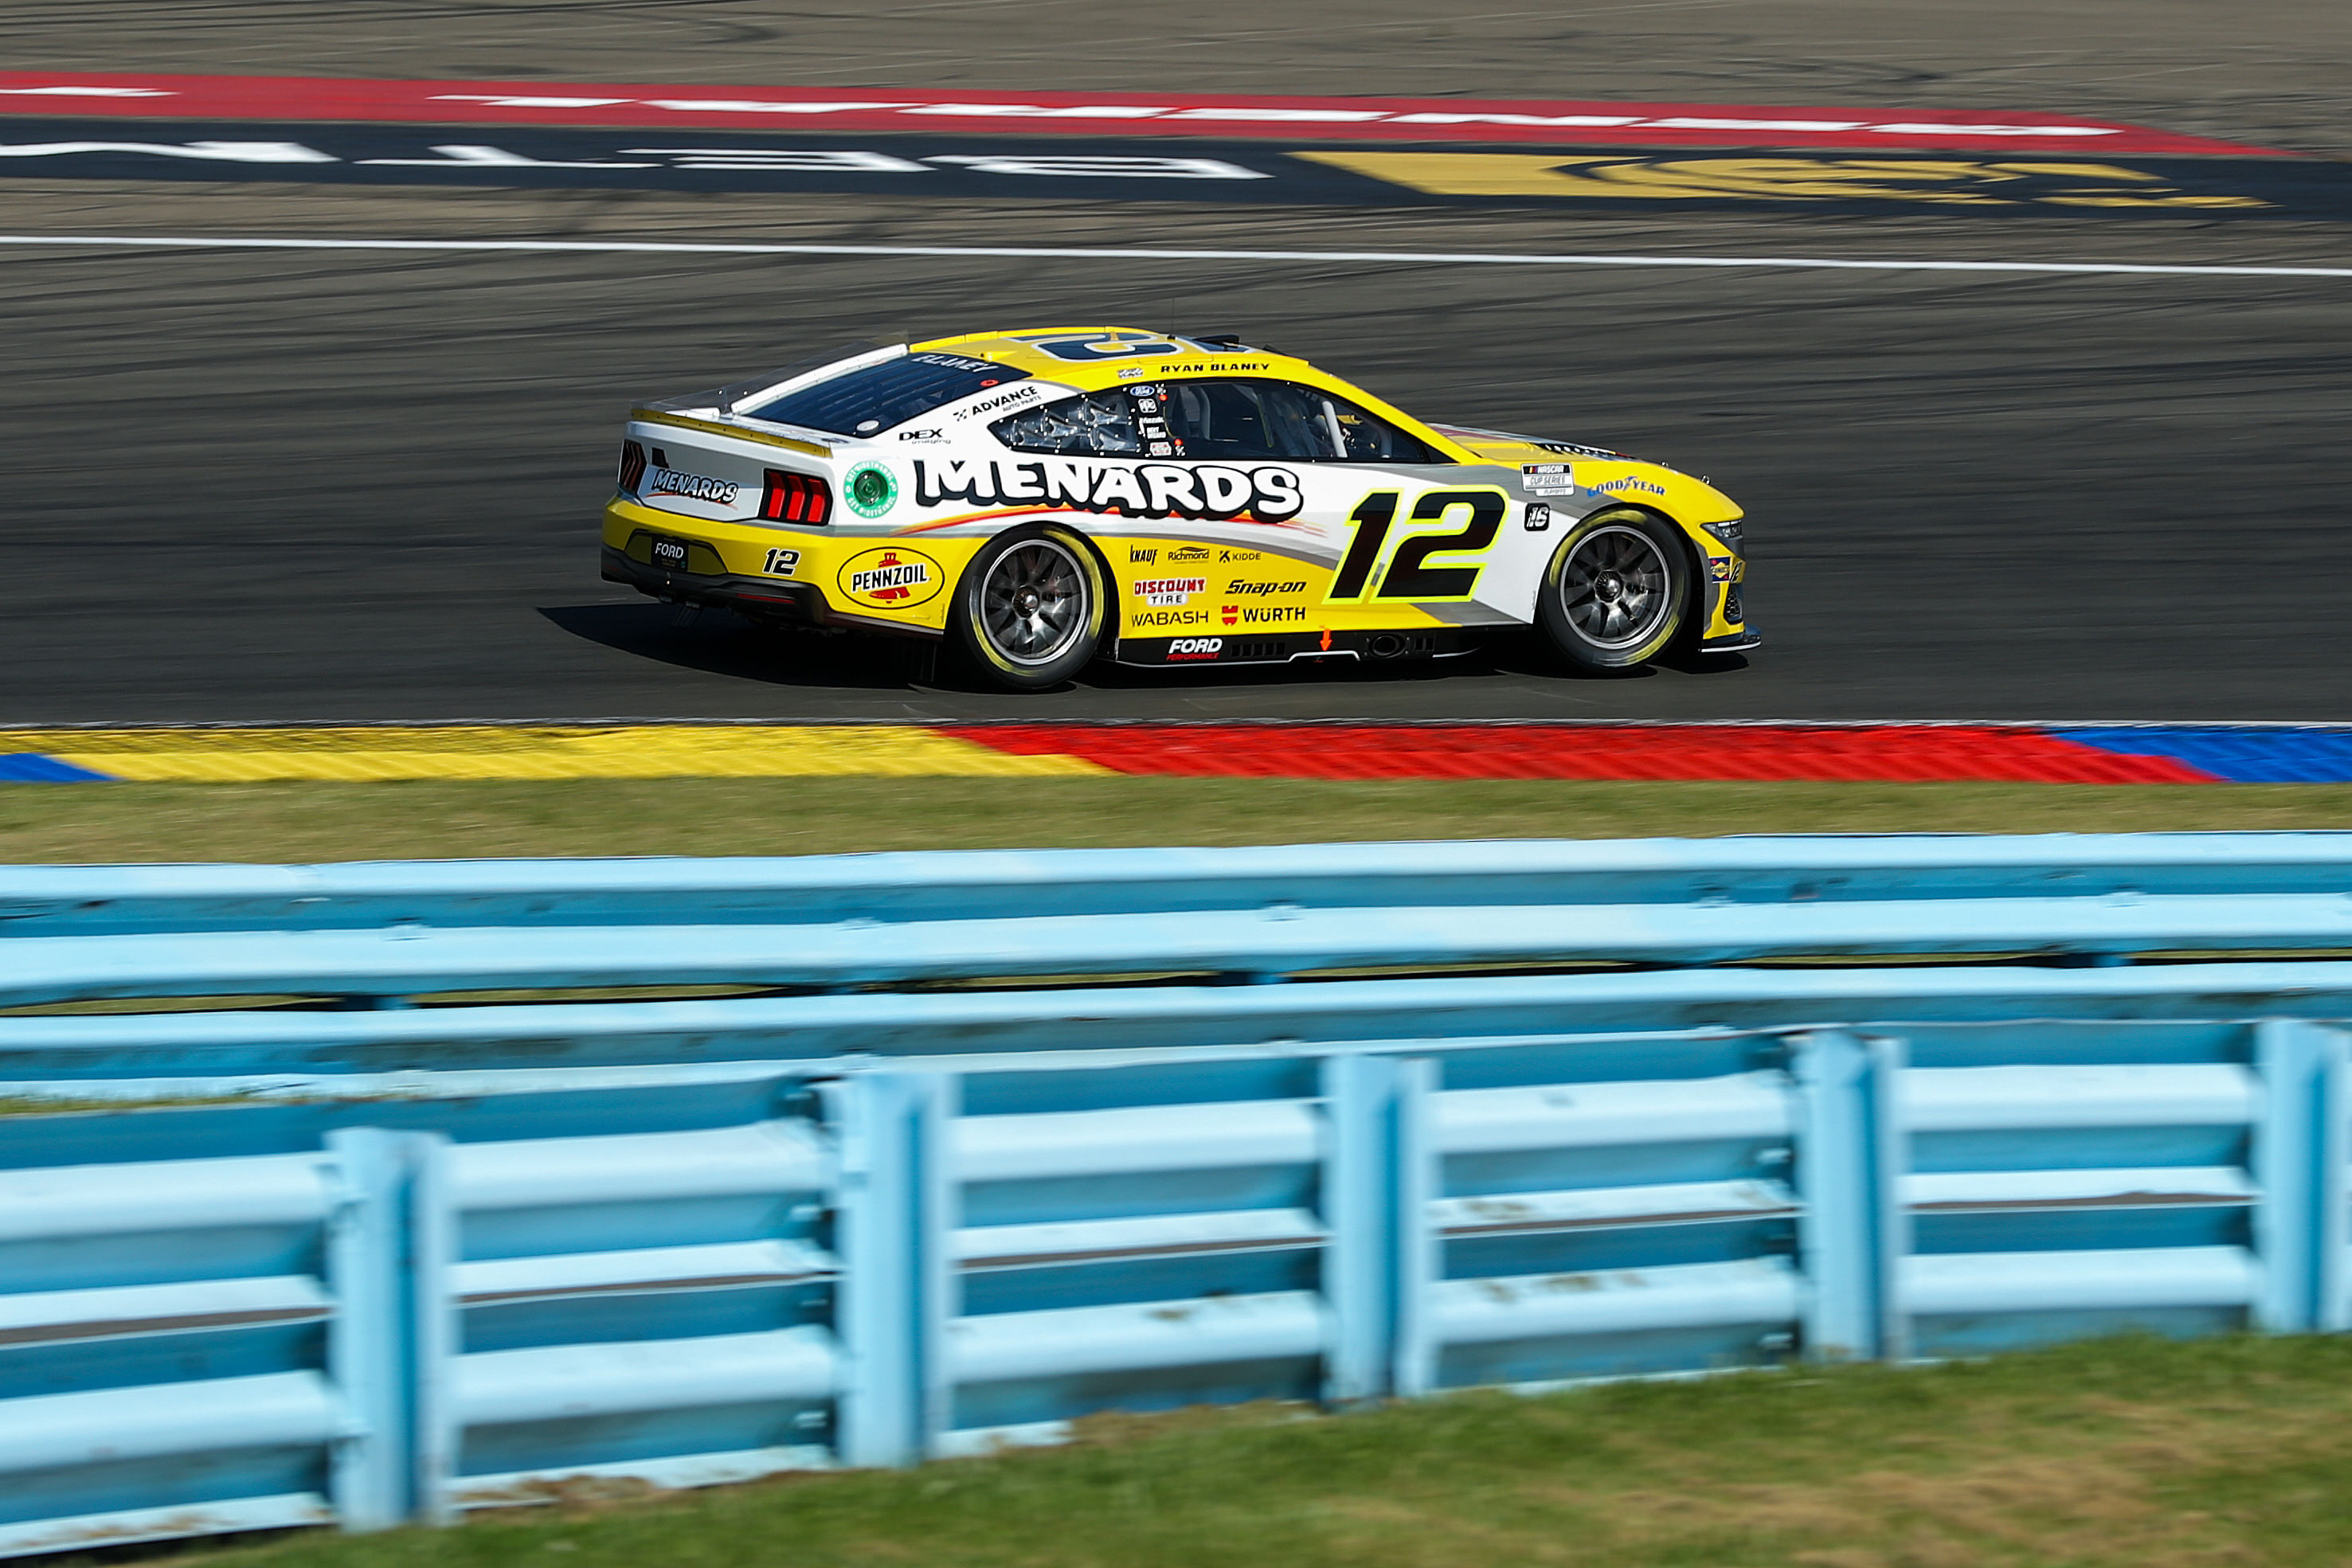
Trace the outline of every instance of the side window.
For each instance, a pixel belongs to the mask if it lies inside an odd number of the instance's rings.
[[[1117,390],[1058,400],[993,423],[989,428],[1001,443],[1015,451],[1067,455],[1140,455],[1142,449],[1126,391]]]
[[[1192,458],[1430,464],[1448,461],[1421,441],[1333,394],[1291,383],[1269,381],[1173,381],[1163,388],[1166,417],[1177,455]]]
[[[1327,407],[1338,432],[1344,461],[1412,465],[1440,464],[1451,461],[1416,437],[1340,398],[1325,393],[1308,392]]]
[[[1320,446],[1294,407],[1272,394],[1289,390],[1269,381],[1171,381],[1163,389],[1164,413],[1176,455],[1189,458],[1231,460],[1312,459],[1327,455],[1328,437]]]

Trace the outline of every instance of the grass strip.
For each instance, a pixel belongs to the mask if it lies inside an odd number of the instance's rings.
[[[2160,1568],[2332,1565],[2352,1554],[2352,1511],[2342,1505],[2341,1476],[2352,1458],[2352,1343],[2338,1338],[2105,1341],[1983,1362],[1908,1369],[1862,1366],[1592,1387],[1537,1398],[1477,1394],[1322,1420],[1278,1406],[1088,1421],[1072,1447],[937,1464],[919,1470],[785,1479],[703,1492],[641,1495],[611,1482],[557,1490],[555,1507],[481,1516],[456,1531],[288,1537],[257,1548],[196,1548],[209,1559],[257,1568],[495,1568],[562,1561],[565,1568],[861,1568],[902,1563],[933,1568],[1478,1568],[1501,1563],[1632,1568]]]
[[[1473,838],[1708,836],[1738,832],[2083,831],[2352,828],[2352,786],[2100,786],[1948,783],[1888,784],[1108,779],[798,778],[794,779],[176,785],[19,785],[0,787],[0,863],[184,861],[299,862],[354,859],[636,854],[796,854],[868,851]]]

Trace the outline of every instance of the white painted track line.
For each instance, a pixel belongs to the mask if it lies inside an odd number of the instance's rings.
[[[103,247],[134,249],[213,249],[488,253],[1040,258],[1047,259],[1514,266],[1801,269],[2081,275],[2352,278],[2352,267],[2154,265],[2150,264],[1754,256],[1664,256],[990,246],[919,246],[602,241],[0,235],[0,247]]]

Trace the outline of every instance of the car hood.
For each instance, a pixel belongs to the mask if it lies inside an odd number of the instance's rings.
[[[1593,446],[1476,428],[1433,424],[1430,426],[1485,462],[1517,467],[1540,464],[1572,464],[1578,488],[1658,505],[1690,523],[1716,522],[1741,517],[1740,507],[1704,479],[1685,475],[1668,466]]]

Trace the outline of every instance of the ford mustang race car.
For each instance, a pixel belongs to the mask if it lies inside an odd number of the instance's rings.
[[[1064,682],[1097,656],[1141,666],[1262,664],[1334,656],[1373,660],[1462,653],[1486,630],[1536,625],[1572,664],[1592,672],[1631,668],[1678,648],[1729,652],[1759,643],[1744,620],[1742,509],[1703,480],[1600,448],[1418,421],[1303,361],[1223,338],[1108,328],[1013,330],[853,351],[632,412],[603,529],[603,576],[666,601],[726,606],[756,618],[947,639],[974,671],[1009,689],[1041,689]]]

